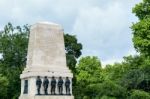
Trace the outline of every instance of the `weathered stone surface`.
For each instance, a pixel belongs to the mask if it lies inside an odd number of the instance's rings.
[[[61,26],[56,24],[48,23],[38,23],[34,25],[33,25],[31,29],[31,31],[29,43],[27,66],[28,67],[30,68],[31,67],[35,68],[40,67],[49,68],[53,66],[57,68],[66,68],[66,64],[65,51],[64,45],[63,30]]]
[[[35,99],[74,99],[74,97],[72,96],[35,96]]]
[[[20,99],[74,99],[74,97],[72,96],[54,96],[50,95],[44,96],[45,95],[37,96],[26,96],[28,95],[24,96]]]
[[[68,68],[66,64],[66,60],[64,43],[63,28],[59,25],[54,23],[40,22],[33,25],[32,26],[30,32],[29,42],[28,49],[27,61],[27,65],[23,72],[20,76],[21,80],[21,92],[20,99],[73,99],[73,96],[36,96],[37,92],[36,83],[36,77],[39,76],[41,77],[42,81],[43,81],[44,76],[47,76],[50,82],[52,76],[56,76],[55,77],[58,82],[58,78],[61,76],[64,81],[65,81],[66,76],[67,78],[68,76],[71,82],[73,76],[71,72]],[[24,88],[24,81],[27,80],[28,80],[28,94],[23,94]],[[44,90],[42,85],[41,90],[41,94],[44,94]],[[63,85],[63,92],[65,95],[65,85]],[[48,88],[48,94],[50,94],[50,85]],[[72,85],[70,85],[71,91],[70,91],[72,95]],[[58,88],[56,88],[56,94],[58,94]]]
[[[24,72],[33,72],[31,71],[39,72],[40,71],[44,72],[48,72],[55,73],[55,71],[60,73],[63,72],[63,74],[66,73],[70,73],[70,70],[67,68],[66,63],[65,49],[64,44],[63,30],[61,26],[57,24],[52,23],[40,22],[42,23],[37,23],[32,26],[30,32],[31,30],[29,41],[28,51],[27,62],[27,67],[26,67]],[[66,75],[71,76],[73,75],[68,75],[68,74]]]

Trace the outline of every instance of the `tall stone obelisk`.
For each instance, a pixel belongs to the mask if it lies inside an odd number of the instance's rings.
[[[26,67],[20,76],[21,80],[21,94],[19,98],[20,99],[74,99],[74,98],[72,94],[72,80],[73,76],[71,72],[68,68],[66,64],[66,60],[64,42],[64,34],[62,26],[54,23],[43,22],[39,22],[31,26],[30,34],[29,39],[28,49],[27,60],[27,65]],[[49,83],[48,88],[48,95],[45,95],[44,92],[43,84],[41,84],[41,88],[40,89],[41,95],[37,95],[37,89],[36,82],[37,76],[40,76],[42,83],[44,78],[46,75],[49,81],[50,82],[51,82],[53,75],[56,79],[56,86],[58,82],[59,77],[62,77],[63,81],[65,82],[66,77],[68,77],[71,83],[70,84],[70,95],[66,95],[65,86],[65,84],[63,84],[63,95],[51,95],[51,91],[50,93],[51,88],[51,84]],[[56,94],[58,94],[58,89],[57,85],[55,90],[56,90]]]

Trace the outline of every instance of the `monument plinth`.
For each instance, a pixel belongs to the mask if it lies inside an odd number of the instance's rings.
[[[65,53],[63,28],[59,25],[54,23],[43,22],[39,22],[31,26],[28,48],[27,61],[27,65],[26,67],[20,76],[21,80],[21,94],[19,98],[20,99],[75,99],[72,95],[72,80],[73,76],[71,72],[68,68],[66,64],[66,58]],[[67,90],[68,92],[65,91]]]

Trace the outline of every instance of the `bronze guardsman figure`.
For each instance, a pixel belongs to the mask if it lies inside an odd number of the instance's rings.
[[[66,77],[65,85],[66,89],[66,94],[69,95],[70,95],[70,83],[71,83],[68,77]]]
[[[40,90],[42,82],[42,79],[41,81],[40,76],[37,76],[36,83],[38,95],[40,95]]]
[[[45,95],[47,95],[48,94],[47,89],[48,89],[49,81],[46,75],[44,78],[43,84]]]
[[[55,95],[56,81],[56,80],[54,76],[53,75],[51,82],[51,94],[54,94]]]
[[[63,82],[64,84],[62,77],[59,77],[58,84],[59,94],[62,95],[63,93],[62,94],[63,90]]]

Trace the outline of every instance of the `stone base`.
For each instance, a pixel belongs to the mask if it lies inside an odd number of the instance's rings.
[[[47,95],[40,95],[36,96],[38,95],[34,96],[23,95],[18,98],[20,99],[74,99],[74,96],[64,96],[66,95],[61,96]]]

